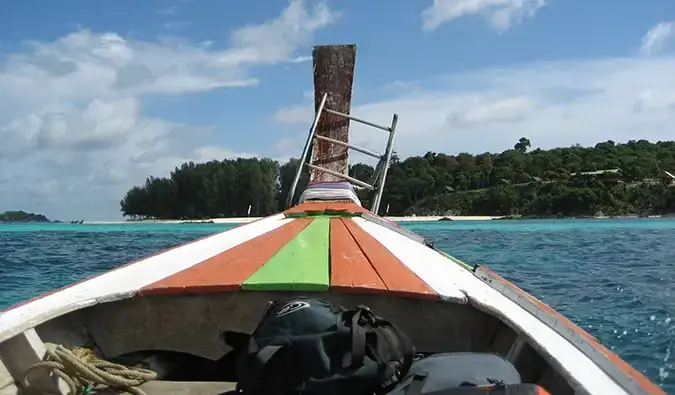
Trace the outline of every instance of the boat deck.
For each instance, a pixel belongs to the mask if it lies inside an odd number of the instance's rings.
[[[357,223],[357,219],[346,217],[310,217],[281,220],[283,225],[191,267],[140,289],[140,295],[230,291],[239,289],[252,290],[326,291],[332,288],[357,291],[406,294],[416,297],[439,299],[440,295]],[[464,296],[458,290],[453,296],[461,300]]]
[[[308,202],[282,213],[197,240],[123,266],[106,273],[12,307],[0,315],[0,340],[4,340],[30,327],[67,312],[101,303],[124,299],[138,295],[158,295],[230,292],[241,290],[296,291],[327,291],[331,289],[372,293],[398,294],[416,298],[448,300],[466,304],[466,296],[459,285],[461,276],[473,278],[471,273],[456,265],[446,265],[440,269],[436,263],[411,260],[406,252],[399,253],[392,250],[386,237],[387,232],[398,235],[419,247],[419,243],[387,228],[400,229],[396,224],[368,215],[363,207],[347,202],[318,203]],[[438,252],[428,248],[429,252],[446,261]]]
[[[185,382],[163,381],[150,381],[138,387],[148,395],[222,395],[238,394],[235,390],[236,383],[228,382]],[[93,395],[120,395],[127,394],[129,392],[112,390],[107,389],[105,390],[89,392]]]

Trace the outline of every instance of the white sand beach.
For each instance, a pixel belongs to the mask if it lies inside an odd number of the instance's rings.
[[[155,220],[151,219],[143,220],[128,220],[106,221],[82,221],[83,224],[107,225],[130,224],[171,224],[202,223],[233,224],[248,223],[259,219],[262,217],[243,217],[239,218],[216,218],[197,220],[183,220],[177,219]]]
[[[397,222],[427,222],[438,221],[444,219],[454,221],[487,221],[502,218],[497,216],[389,216],[384,218]]]

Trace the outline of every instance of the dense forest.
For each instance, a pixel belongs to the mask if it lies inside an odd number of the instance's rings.
[[[0,223],[7,223],[14,222],[18,223],[35,222],[51,222],[48,218],[41,214],[30,213],[23,211],[6,211],[0,214]]]
[[[618,144],[612,141],[599,143],[593,147],[576,146],[546,150],[530,150],[531,144],[527,138],[521,138],[512,149],[499,153],[449,155],[431,152],[402,160],[393,155],[382,201],[380,215],[387,209],[389,215],[511,215],[546,217],[554,216],[643,215],[675,213],[675,190],[672,176],[675,172],[675,141],[653,143],[642,140]],[[196,163],[188,162],[174,169],[167,178],[148,177],[144,185],[131,188],[120,202],[123,215],[134,219],[151,218],[207,218],[241,216],[263,216],[282,210],[298,163],[295,159],[281,165],[270,159],[240,159]],[[348,169],[351,176],[367,181],[374,169],[367,164],[354,164]],[[358,191],[365,207],[369,207],[372,191]],[[297,190],[302,190],[309,177],[305,173]]]

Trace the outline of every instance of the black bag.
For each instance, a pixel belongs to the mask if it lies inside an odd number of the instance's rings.
[[[495,391],[507,388],[520,388],[521,376],[515,367],[508,361],[496,354],[484,353],[456,352],[458,353],[438,353],[415,361],[401,382],[389,395],[409,395],[454,394],[473,393],[469,388],[484,387],[494,387]]]
[[[251,337],[247,348],[241,351],[237,365],[238,390],[247,395],[266,395],[304,393],[332,395],[353,394],[383,394],[394,387],[410,368],[414,353],[413,345],[407,336],[391,323],[375,315],[366,307],[348,310],[343,307],[320,299],[308,298],[282,299],[271,304]]]

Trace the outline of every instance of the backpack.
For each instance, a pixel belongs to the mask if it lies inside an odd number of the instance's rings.
[[[291,393],[337,395],[348,394],[361,395],[383,394],[395,387],[411,366],[415,350],[408,337],[393,324],[372,313],[369,308],[362,306],[349,310],[341,306],[321,299],[311,298],[289,298],[273,302],[268,308],[249,340],[248,346],[241,350],[237,363],[237,390],[246,395],[278,395]]]
[[[498,355],[487,353],[453,352],[433,354],[424,358],[414,361],[407,374],[394,389],[388,395],[500,395],[541,395],[548,393],[536,384],[522,383],[520,374],[511,363]]]

